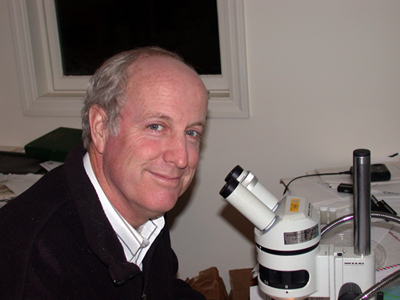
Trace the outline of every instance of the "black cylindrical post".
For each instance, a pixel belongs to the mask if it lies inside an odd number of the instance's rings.
[[[371,180],[370,151],[366,149],[358,149],[353,151],[353,181],[354,189],[353,193],[354,213],[354,254],[362,256],[369,255],[371,252],[371,203],[370,205],[371,197]]]

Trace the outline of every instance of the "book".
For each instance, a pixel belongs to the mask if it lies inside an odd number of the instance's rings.
[[[66,157],[70,151],[77,145],[82,142],[82,130],[73,128],[60,127],[52,131],[25,145],[24,149],[27,157],[45,160],[54,161],[64,162]]]

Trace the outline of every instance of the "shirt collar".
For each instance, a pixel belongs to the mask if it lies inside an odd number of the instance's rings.
[[[145,255],[165,224],[165,220],[163,216],[153,220],[148,221],[137,230],[132,227],[113,206],[106,196],[104,192],[99,184],[91,166],[89,153],[86,153],[83,159],[84,168],[96,191],[104,211],[110,223],[117,235],[124,250],[127,261],[133,262],[141,268],[142,261]]]

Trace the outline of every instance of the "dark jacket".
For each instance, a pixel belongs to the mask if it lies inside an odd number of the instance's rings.
[[[81,145],[70,153],[64,165],[47,174],[27,191],[0,210],[0,299],[49,299],[53,300],[66,299],[83,299],[87,300],[102,299],[134,300],[139,299],[159,300],[176,299],[206,299],[201,295],[194,291],[184,282],[175,278],[178,267],[176,255],[171,248],[169,231],[166,225],[149,250],[143,262],[143,272],[134,264],[127,262],[121,245],[103,210],[96,193],[84,169],[82,160],[85,152]]]

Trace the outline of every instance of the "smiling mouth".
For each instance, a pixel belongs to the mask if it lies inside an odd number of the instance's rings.
[[[176,177],[168,175],[166,175],[158,173],[150,172],[154,177],[163,182],[172,184],[176,184],[180,181],[181,177],[182,176],[176,176]]]

